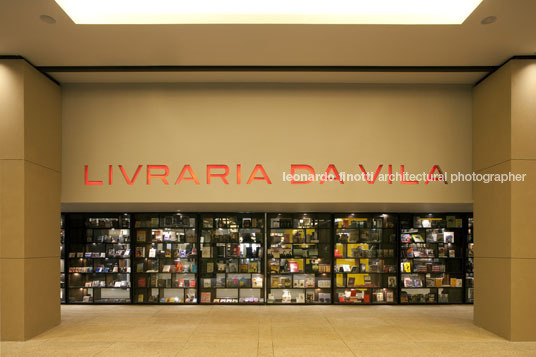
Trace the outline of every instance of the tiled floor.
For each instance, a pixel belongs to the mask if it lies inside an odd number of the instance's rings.
[[[536,343],[511,343],[472,324],[472,306],[239,306],[62,306],[62,325],[26,342],[6,342],[1,345],[1,356],[225,356],[230,355],[257,356],[319,356],[323,355],[352,356],[536,356]]]

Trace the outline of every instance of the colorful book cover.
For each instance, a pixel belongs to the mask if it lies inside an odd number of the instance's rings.
[[[201,303],[210,303],[211,301],[211,292],[201,292]]]

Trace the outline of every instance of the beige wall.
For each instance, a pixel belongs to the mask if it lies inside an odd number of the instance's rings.
[[[0,66],[0,265],[1,340],[22,340],[30,338],[60,323],[59,294],[59,238],[61,159],[61,92],[59,87],[22,60],[2,60]]]
[[[536,135],[536,61],[516,60],[510,62],[475,88],[473,92],[473,169],[480,173],[504,173],[511,172],[528,175],[525,182],[485,184],[477,183],[473,188],[475,230],[475,323],[507,338],[518,341],[536,340],[534,298],[536,291],[536,244],[533,238],[533,216],[536,203],[536,147],[533,140]]]
[[[378,183],[371,185],[356,182],[295,185],[282,181],[282,171],[289,172],[290,164],[310,164],[321,174],[331,164],[335,164],[339,171],[359,173],[358,165],[363,164],[368,171],[373,171],[382,163],[387,174],[387,164],[392,164],[397,172],[403,163],[407,171],[414,173],[429,171],[435,163],[448,172],[471,171],[471,89],[463,86],[301,85],[176,85],[156,84],[100,85],[65,85],[63,101],[63,172],[62,203],[107,202],[137,202],[186,203],[190,202],[231,203],[243,202],[338,203],[358,202],[381,203],[471,203],[471,184],[463,183],[444,184],[440,183],[409,185]],[[166,186],[157,179],[151,186],[145,185],[145,166],[136,184],[128,186],[117,167],[120,163],[131,175],[139,164],[167,164],[171,169],[170,185]],[[230,185],[226,186],[219,182],[206,185],[206,164],[227,164],[231,167]],[[183,164],[191,164],[201,182],[199,186],[189,182],[173,185]],[[263,182],[245,183],[255,164],[262,164],[273,182],[271,186]],[[90,165],[90,179],[105,180],[104,186],[84,186],[84,165]],[[242,185],[235,185],[235,164],[242,164]],[[106,177],[109,163],[114,165],[114,185],[108,186]]]

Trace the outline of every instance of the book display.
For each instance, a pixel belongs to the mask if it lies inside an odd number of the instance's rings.
[[[398,289],[397,256],[397,219],[396,215],[379,214],[375,215],[353,215],[336,215],[334,220],[335,228],[335,244],[334,248],[335,268],[335,303],[346,304],[392,304],[398,302],[397,293]]]
[[[130,216],[126,214],[94,215],[72,214],[69,217],[68,286],[69,294],[68,298],[70,303],[127,303],[131,301],[130,295],[131,279],[130,228]]]
[[[62,213],[60,232],[60,303],[110,304],[272,304],[421,304],[474,303],[473,215],[462,213],[439,214],[381,213],[356,214],[302,213],[274,214],[254,213],[174,213]]]
[[[199,280],[200,298],[200,303],[231,304],[257,304],[264,303],[264,253],[263,249],[264,241],[264,214],[239,214],[235,215],[221,214],[208,215],[208,214],[201,215],[200,258],[200,276]]]
[[[60,303],[66,303],[65,288],[65,230],[64,226],[65,222],[65,217],[61,214],[60,227]]]
[[[272,304],[330,304],[332,300],[332,283],[331,264],[332,260],[331,243],[331,216],[324,214],[270,214],[269,219],[269,232],[267,246],[267,268],[268,272],[267,303]]]
[[[197,304],[197,280],[198,254],[196,222],[195,215],[179,214],[134,214],[134,266],[134,302],[138,304],[149,303],[154,304],[158,303],[167,304]]]
[[[474,303],[474,252],[473,229],[473,217],[468,217],[467,222],[467,239],[466,264],[465,268],[466,274],[465,279],[466,299],[466,303]]]
[[[420,303],[424,304],[447,303],[462,303],[464,294],[463,283],[464,274],[463,269],[464,259],[463,254],[466,231],[464,229],[464,215],[448,214],[418,214],[414,215],[400,215],[401,232],[400,241],[400,284],[401,288],[400,297],[400,303]]]

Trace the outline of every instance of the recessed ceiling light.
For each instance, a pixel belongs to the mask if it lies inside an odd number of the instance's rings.
[[[55,24],[56,22],[56,21],[53,17],[46,15],[42,14],[44,15],[40,15],[40,20],[48,24]]]
[[[414,24],[461,24],[483,0],[332,0],[328,1],[294,0],[206,0],[187,1],[165,0],[55,0],[76,24],[397,24],[401,25]]]
[[[494,23],[495,21],[496,23],[497,17],[495,16],[489,16],[481,20],[481,24],[485,25]]]

